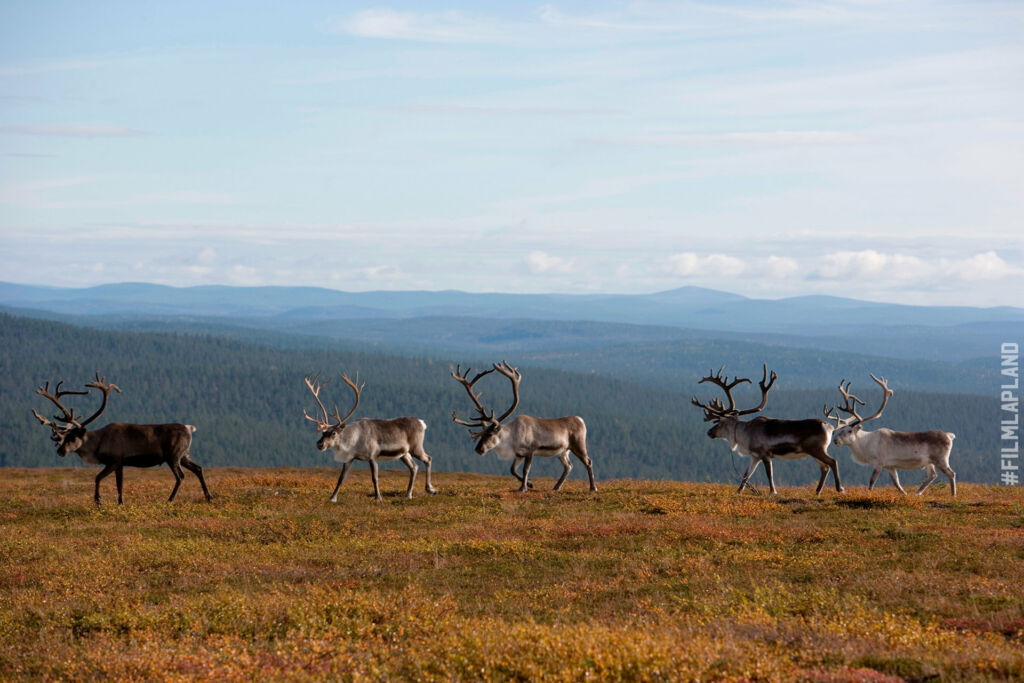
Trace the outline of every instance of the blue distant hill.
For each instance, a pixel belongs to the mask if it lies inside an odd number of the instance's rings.
[[[312,287],[251,287],[205,286],[179,288],[145,283],[123,283],[76,289],[0,283],[0,305],[82,315],[139,315],[170,314],[239,317],[280,316],[299,319],[402,318],[437,316],[563,320],[582,320],[750,332],[760,331],[810,335],[833,329],[834,325],[907,325],[948,326],[972,323],[1024,322],[1024,308],[1008,307],[983,308],[911,306],[823,296],[806,296],[772,300],[750,298],[709,289],[689,287],[650,294],[627,295],[591,294],[586,295],[478,293],[455,291],[390,291],[348,292]]]

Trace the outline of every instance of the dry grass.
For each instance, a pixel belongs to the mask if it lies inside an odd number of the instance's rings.
[[[406,475],[397,471],[384,473],[385,504],[375,504],[364,470],[349,478],[336,505],[326,502],[337,470],[208,470],[215,503],[203,504],[197,483],[189,474],[175,504],[164,503],[173,481],[167,470],[126,472],[126,506],[91,504],[92,470],[4,470],[0,496],[0,677],[61,679],[330,678],[342,679],[505,680],[834,680],[1021,679],[1024,669],[1024,490],[965,485],[955,503],[941,487],[920,498],[862,489],[814,498],[810,487],[783,490],[779,498],[735,494],[731,486],[631,481],[603,482],[596,496],[575,480],[560,495],[550,492],[551,480],[538,480],[535,493],[515,495],[510,478],[438,474],[438,497],[422,495],[422,472],[413,501],[399,497]],[[104,486],[107,501],[114,500],[112,476]]]

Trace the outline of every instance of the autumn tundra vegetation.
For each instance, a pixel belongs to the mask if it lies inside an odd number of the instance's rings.
[[[97,506],[88,498],[93,481],[75,469],[5,469],[0,488],[0,678],[178,680],[326,679],[345,680],[758,680],[777,681],[1020,680],[1024,673],[1024,490],[962,483],[957,499],[899,495],[894,489],[849,488],[845,494],[782,487],[778,496],[736,494],[730,485],[622,480],[604,481],[598,495],[573,478],[556,494],[549,479],[524,496],[503,477],[445,473],[437,496],[404,498],[404,470],[382,472],[383,505],[369,493],[369,472],[357,469],[333,506],[323,493],[337,473],[329,469],[207,469],[214,501],[186,488],[174,503],[164,503],[166,475],[158,469],[136,471],[125,506]]]

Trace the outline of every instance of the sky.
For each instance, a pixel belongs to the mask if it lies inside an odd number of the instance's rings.
[[[0,5],[0,281],[75,287],[126,281],[178,285],[311,285],[351,291],[409,289],[521,292],[640,293],[697,285],[766,299],[818,293],[915,304],[1024,305],[1024,2],[839,0],[834,2],[293,2],[62,2],[5,0]]]

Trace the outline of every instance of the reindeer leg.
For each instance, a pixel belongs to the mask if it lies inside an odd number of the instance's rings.
[[[902,495],[907,495],[901,484],[899,480],[898,471],[894,468],[888,468],[887,470],[895,486],[899,491]]]
[[[99,482],[103,480],[107,476],[115,470],[114,465],[106,465],[99,474],[96,475],[96,493],[92,495],[92,500],[96,501],[96,505],[99,505]]]
[[[175,478],[175,484],[169,497],[168,502],[173,502],[181,484],[184,478],[184,475],[177,463],[172,460],[172,461],[167,462]]]
[[[828,454],[825,448],[821,448],[818,452],[810,452],[810,455],[831,470],[834,476],[836,491],[842,493],[845,489],[841,487],[837,461]],[[827,476],[827,471],[824,472],[816,490],[816,495],[819,495]]]
[[[751,456],[751,463],[743,477],[738,488],[737,493],[741,493],[747,485],[750,478],[760,462],[760,460],[755,457]]]
[[[943,463],[938,465],[938,468],[946,475],[950,482],[952,496],[956,497],[956,473],[950,468],[948,464]]]
[[[106,465],[102,471],[95,477],[95,487],[94,500],[96,504],[101,504],[100,489],[99,489],[101,480],[114,471],[114,465]]]
[[[209,492],[203,474],[203,468],[195,462],[190,460],[190,457],[186,454],[181,461],[181,465],[195,474],[199,480],[207,503],[212,501],[212,497]]]
[[[937,474],[936,469],[934,465],[929,464],[926,468],[928,476],[926,480],[919,488],[916,492],[919,495],[923,493],[933,482],[937,478]]]
[[[556,483],[553,490],[557,491],[560,490],[565,480],[569,474],[572,468],[572,464],[569,458],[568,451],[562,453],[559,457],[560,462],[563,464],[564,468],[562,475]]]
[[[424,463],[426,467],[426,478],[425,491],[429,494],[436,494],[437,490],[433,486],[431,482],[431,469],[432,459],[420,445],[411,450],[411,455]]]
[[[414,495],[412,493],[416,476],[418,471],[418,467],[409,454],[405,454],[401,459],[404,464],[410,469],[410,477],[406,495],[407,498],[411,499]]]
[[[819,495],[823,487],[828,475],[829,469],[827,465],[818,461],[820,472],[820,476],[819,481],[817,485],[815,495]]]
[[[872,490],[881,472],[881,468],[875,468],[871,476],[869,483],[869,491]],[[892,475],[892,470],[889,470],[890,475]]]
[[[585,443],[581,441],[573,445],[571,449],[574,455],[579,458],[587,469],[591,492],[596,492],[597,488],[595,484],[595,481],[592,464],[592,460],[588,456]]]
[[[528,483],[528,476],[532,463],[533,455],[529,454],[524,457],[522,484],[518,492],[528,492],[530,487]]]
[[[123,504],[122,490],[123,486],[123,466],[117,466],[115,470],[115,477],[116,485],[118,496],[118,506]]]
[[[379,489],[378,472],[378,464],[375,459],[368,460],[370,467],[372,480],[374,488],[374,491],[377,502],[383,502],[383,500]]]
[[[770,491],[773,495],[777,495],[778,493],[774,484],[773,477],[772,463],[771,458],[764,458],[764,465],[769,484]]]
[[[350,462],[344,463],[335,488],[330,498],[330,502],[335,503],[337,502],[337,497],[339,490],[347,475],[350,463]]]
[[[525,458],[516,456],[513,461],[510,470],[511,474],[522,484],[524,483],[524,479],[516,470],[517,465]],[[532,483],[527,482],[526,485],[528,488],[532,488]]]

